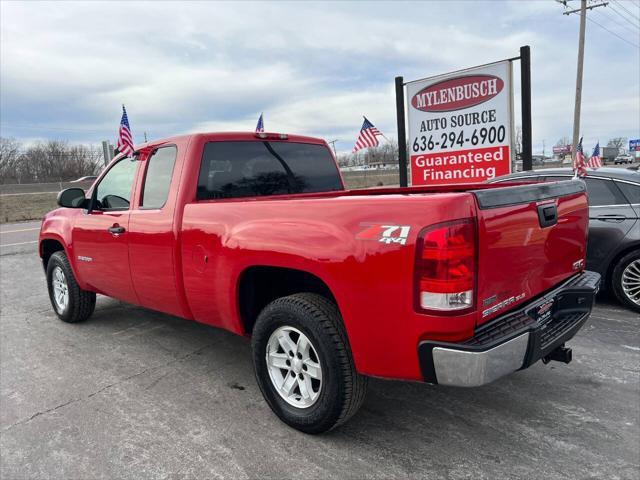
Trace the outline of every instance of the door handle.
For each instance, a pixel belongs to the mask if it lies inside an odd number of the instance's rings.
[[[118,236],[121,234],[125,232],[125,228],[117,224],[113,225],[113,226],[108,228],[108,231],[114,236]]]
[[[627,218],[623,215],[615,214],[604,214],[596,217],[597,220],[608,222],[621,222],[625,220]]]

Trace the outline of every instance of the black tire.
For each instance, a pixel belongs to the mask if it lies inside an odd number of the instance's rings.
[[[640,261],[640,251],[636,250],[629,253],[620,259],[613,269],[611,280],[612,282],[612,289],[617,299],[625,306],[633,311],[640,312],[640,306],[631,299],[624,291],[622,281],[623,283],[623,273],[631,263]]]
[[[57,316],[62,320],[69,323],[75,323],[83,321],[90,317],[95,308],[96,298],[96,293],[82,290],[78,285],[65,253],[62,251],[57,251],[51,256],[47,264],[46,274],[49,297],[53,308]],[[61,308],[56,302],[54,297],[53,276],[57,266],[61,270],[66,280],[68,295],[68,300],[65,308]]]
[[[301,293],[277,299],[265,307],[259,315],[253,330],[252,338],[253,360],[256,379],[266,401],[277,416],[288,425],[305,433],[316,434],[328,431],[347,421],[360,408],[365,396],[368,379],[356,372],[347,337],[338,308],[334,303],[319,295],[310,293]],[[298,408],[286,402],[276,390],[270,378],[266,359],[267,345],[271,334],[282,326],[293,327],[306,335],[317,352],[318,360],[322,369],[322,382],[317,399],[313,405],[305,408]]]

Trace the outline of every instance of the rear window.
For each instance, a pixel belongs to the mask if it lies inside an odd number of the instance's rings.
[[[585,181],[589,198],[589,206],[599,206],[618,205],[627,203],[624,198],[611,180],[605,180],[590,178],[586,177]]]
[[[197,199],[217,199],[297,193],[305,193],[342,190],[339,172],[332,157],[326,146],[300,143],[276,142],[210,142],[205,145],[198,183]]]
[[[616,182],[616,185],[620,188],[626,197],[629,203],[634,204],[640,204],[640,185],[633,184],[622,182]]]
[[[584,178],[587,190],[589,206],[601,206],[618,205],[627,203],[624,198],[611,180],[592,178],[588,176]],[[545,178],[548,181],[557,181],[568,180],[572,177],[560,176],[550,176]]]

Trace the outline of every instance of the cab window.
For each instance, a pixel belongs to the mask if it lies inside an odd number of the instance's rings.
[[[96,187],[95,200],[96,198],[96,207],[102,210],[125,210],[129,209],[131,199],[132,189],[138,163],[135,159],[127,158],[123,158],[111,167]]]
[[[177,150],[175,146],[167,146],[156,150],[147,161],[147,167],[142,196],[141,207],[149,209],[159,209],[163,207],[167,200],[176,158]]]
[[[623,182],[616,182],[616,184],[624,194],[628,201],[628,203],[635,204],[640,204],[640,185]]]

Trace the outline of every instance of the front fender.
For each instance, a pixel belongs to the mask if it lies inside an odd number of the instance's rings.
[[[76,260],[72,238],[73,226],[73,221],[76,211],[70,211],[67,209],[59,208],[45,215],[42,222],[39,237],[38,251],[41,258],[43,258],[43,245],[45,240],[54,240],[61,244],[66,254],[76,280],[80,288],[87,289],[87,285],[79,276],[77,270]]]

